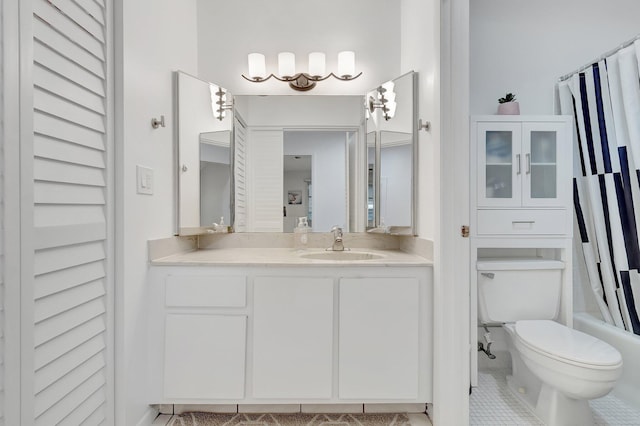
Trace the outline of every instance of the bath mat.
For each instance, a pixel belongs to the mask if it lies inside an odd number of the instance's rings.
[[[215,413],[195,412],[187,412],[174,417],[168,426],[412,426],[409,418],[405,413],[377,414],[356,413],[352,414],[314,414],[302,413],[280,414]]]

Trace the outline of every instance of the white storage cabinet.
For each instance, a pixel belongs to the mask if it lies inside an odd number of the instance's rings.
[[[566,207],[570,205],[572,160],[570,118],[563,116],[530,117],[526,116],[480,116],[472,118],[471,143],[472,150],[471,181],[472,204],[476,213],[473,218],[476,222],[472,224],[472,233],[479,235],[561,235],[566,233],[566,226],[571,224],[571,213]]]

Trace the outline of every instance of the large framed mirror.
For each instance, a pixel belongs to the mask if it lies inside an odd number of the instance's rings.
[[[367,118],[366,122],[367,142],[367,227],[370,232],[386,232],[416,235],[417,178],[417,73],[409,72],[374,89],[367,93]]]
[[[365,224],[360,215],[364,197],[361,182],[363,155],[360,139],[364,125],[363,96],[234,96],[232,113],[219,120],[215,114],[217,106],[214,93],[220,86],[177,71],[178,126],[177,139],[177,180],[178,184],[177,233],[183,235],[211,232],[212,225],[224,217],[225,225],[232,225],[234,232],[292,232],[298,217],[306,216],[314,232],[328,232],[335,224],[350,232],[364,232]]]
[[[231,96],[223,87],[177,71],[177,180],[178,184],[177,233],[183,235],[211,232],[221,218],[237,232],[292,232],[298,217],[307,217],[313,232],[327,232],[337,224],[347,232],[384,231],[413,234],[415,195],[415,135],[412,131],[415,111],[413,72],[394,80],[396,109],[394,116],[385,120],[383,108],[371,107],[366,96]]]

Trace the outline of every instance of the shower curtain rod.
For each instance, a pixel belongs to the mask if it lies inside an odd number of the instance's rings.
[[[614,54],[620,50],[632,45],[635,41],[640,40],[640,34],[637,34],[636,36],[629,40],[623,43],[617,47],[601,55],[596,59],[572,72],[564,75],[557,80],[560,82],[565,81],[571,77],[575,74],[583,71],[587,69],[596,63]]]

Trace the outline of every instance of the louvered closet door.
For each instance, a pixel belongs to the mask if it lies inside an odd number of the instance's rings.
[[[233,178],[235,190],[234,193],[234,230],[237,232],[247,232],[247,177],[246,148],[246,128],[242,122],[236,117],[234,117],[234,174]]]
[[[111,303],[112,297],[111,248],[112,184],[110,112],[109,33],[110,6],[103,0],[32,0],[33,8],[33,221],[34,228],[33,299],[33,419],[25,423],[46,426],[112,423],[112,350]]]
[[[247,163],[248,193],[247,226],[249,232],[283,232],[283,130],[250,129],[247,140]]]

